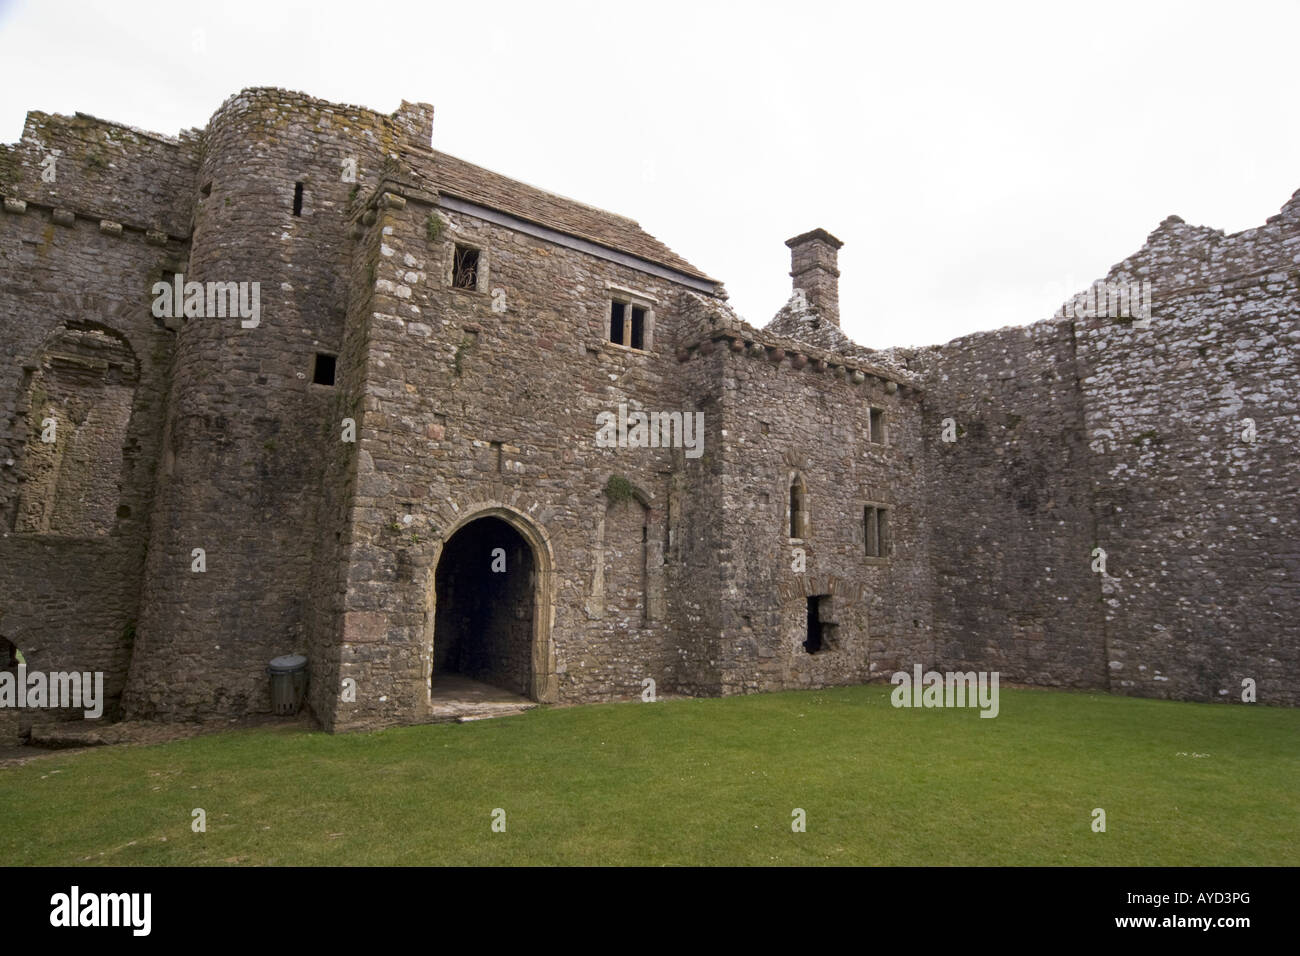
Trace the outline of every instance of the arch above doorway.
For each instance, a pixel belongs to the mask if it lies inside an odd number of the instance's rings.
[[[554,556],[549,536],[543,527],[523,512],[499,502],[478,504],[458,512],[456,519],[445,530],[434,554],[428,584],[426,639],[431,679],[437,663],[437,630],[439,618],[438,597],[439,570],[455,537],[471,525],[484,519],[496,519],[508,525],[526,547],[531,564],[531,625],[528,644],[528,673],[524,695],[540,703],[554,703],[558,698],[555,651],[552,633],[555,615],[554,576]]]

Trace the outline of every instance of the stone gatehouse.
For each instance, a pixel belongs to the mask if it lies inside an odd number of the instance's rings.
[[[789,240],[793,297],[769,323],[751,326],[730,310],[723,286],[626,218],[542,191],[434,150],[432,107],[404,102],[392,115],[260,87],[231,96],[205,126],[171,138],[88,117],[29,113],[21,142],[0,149],[0,308],[6,360],[0,367],[0,651],[35,668],[103,671],[112,714],[176,720],[269,711],[268,660],[297,651],[310,660],[310,708],[330,730],[426,721],[439,674],[458,673],[546,703],[634,697],[649,677],[662,692],[717,695],[867,682],[911,666],[998,670],[1005,681],[1194,700],[1237,700],[1248,678],[1263,703],[1297,704],[1300,679],[1299,193],[1263,226],[1232,235],[1167,218],[1105,281],[1151,285],[1153,320],[1073,312],[928,348],[880,351],[854,344],[839,329],[837,238],[819,228]]]

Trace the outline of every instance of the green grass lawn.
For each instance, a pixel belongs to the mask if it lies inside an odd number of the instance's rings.
[[[1000,716],[981,720],[976,709],[894,709],[885,685],[704,700],[673,700],[541,709],[510,718],[333,736],[294,729],[233,731],[154,746],[114,747],[54,755],[0,770],[0,864],[379,864],[875,864],[1300,865],[1300,710],[1155,701],[1064,692],[1002,690]],[[192,809],[206,810],[207,833],[191,832]],[[1092,832],[1092,810],[1106,811],[1107,833]],[[806,833],[791,832],[793,809],[806,811]],[[505,833],[491,830],[495,808],[505,810]]]

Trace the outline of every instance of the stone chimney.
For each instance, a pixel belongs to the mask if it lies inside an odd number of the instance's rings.
[[[793,288],[802,291],[807,304],[828,321],[838,327],[840,323],[839,316],[837,254],[843,243],[823,229],[819,228],[787,240],[786,244],[791,250]]]

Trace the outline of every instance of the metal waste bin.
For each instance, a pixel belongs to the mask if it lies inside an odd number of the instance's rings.
[[[307,657],[295,654],[278,657],[271,661],[268,670],[271,682],[272,711],[277,715],[296,715],[303,705],[308,676]]]

